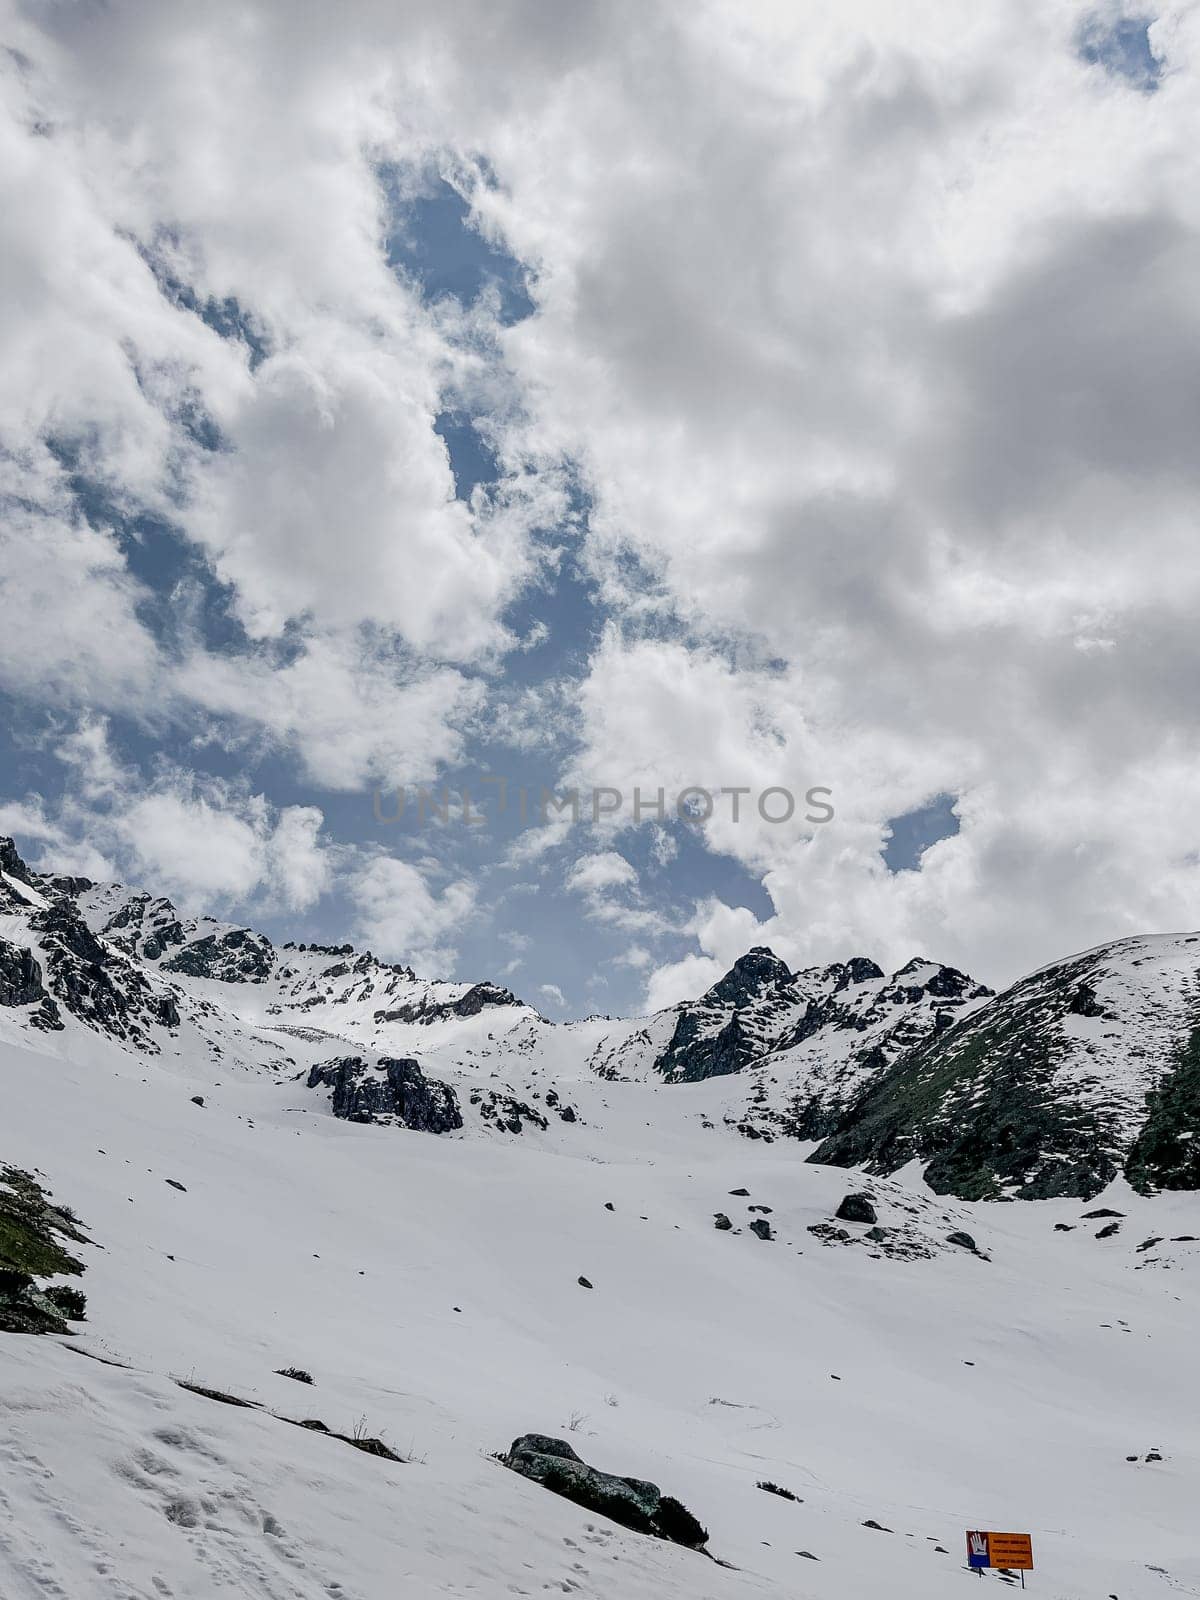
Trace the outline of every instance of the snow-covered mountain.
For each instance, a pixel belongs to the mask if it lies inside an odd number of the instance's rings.
[[[247,1595],[293,1600],[564,1593],[612,1599],[961,1593],[966,1528],[1032,1530],[1042,1590],[1060,1597],[1200,1594],[1192,1509],[1200,1483],[1200,1413],[1193,1351],[1200,1267],[1196,1158],[1198,938],[1129,939],[1045,969],[998,996],[952,969],[918,959],[892,975],[865,959],[794,973],[767,950],[751,950],[704,997],[646,1018],[553,1024],[493,983],[436,983],[349,947],[283,946],[139,892],[31,870],[0,840],[0,1165],[22,1170],[0,1181],[0,1324],[68,1326],[72,1285],[87,1292],[87,1320],[44,1338],[0,1334],[0,1596],[116,1600]],[[658,1537],[675,1497],[704,1525],[704,1552]],[[632,1528],[595,1509],[604,1486],[629,1479]],[[582,1506],[543,1486],[595,1469]]]
[[[814,1160],[890,1172],[919,1159],[933,1189],[962,1197],[1094,1195],[1132,1160],[1138,1183],[1195,1187],[1200,1176],[1187,1135],[1198,1106],[1190,1085],[1200,1017],[1200,934],[1126,939],[1046,968],[998,995],[952,968],[918,958],[889,975],[868,958],[793,972],[768,949],[754,948],[701,998],[640,1019],[551,1023],[497,984],[437,983],[350,947],[274,946],[261,934],[206,918],[184,918],[169,900],[76,878],[30,873],[8,840],[0,843],[0,974],[10,1016],[41,1032],[79,1023],[148,1053],[228,1062],[246,1070],[300,1078],[354,1120],[405,1119],[395,1100],[400,1060],[444,1085],[450,1128],[459,1114],[505,1134],[573,1119],[572,1085],[599,1080],[709,1086],[679,1100],[680,1111],[734,1127],[746,1138],[821,1141]],[[420,1093],[409,1088],[413,1116],[427,1115]]]

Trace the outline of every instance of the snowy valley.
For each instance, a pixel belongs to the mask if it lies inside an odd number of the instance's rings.
[[[69,1320],[15,1281],[12,1184],[0,1189],[1,1302],[43,1305],[48,1335],[0,1334],[0,1594],[7,1600],[201,1600],[223,1594],[294,1600],[570,1594],[582,1597],[953,1596],[1015,1577],[965,1569],[967,1528],[1031,1531],[1037,1564],[1029,1587],[1057,1599],[1199,1595],[1200,1391],[1194,1352],[1200,1293],[1200,1173],[1194,1148],[1200,1092],[1200,935],[1133,938],[1047,967],[1001,993],[923,957],[888,975],[867,957],[799,973],[757,948],[700,999],[642,1019],[551,1023],[495,983],[436,983],[349,947],[275,946],[253,931],[183,915],[162,897],[30,870],[6,840],[0,843],[0,1166],[26,1173],[79,1223],[61,1242],[84,1274],[32,1273],[86,1293],[87,1320]],[[659,1486],[704,1524],[702,1549],[646,1535],[553,1492],[497,1460],[526,1433],[565,1441],[591,1467]]]

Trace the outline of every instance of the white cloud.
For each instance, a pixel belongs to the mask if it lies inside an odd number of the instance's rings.
[[[587,783],[832,787],[837,822],[789,829],[719,813],[702,828],[707,844],[763,876],[777,911],[762,930],[788,956],[921,947],[999,979],[1090,937],[1200,919],[1191,835],[1196,641],[1194,375],[1199,359],[1200,13],[1169,0],[1151,31],[1165,72],[1148,95],[1078,59],[1079,5],[779,4],[544,9],[511,3],[343,7],[297,30],[289,7],[212,5],[189,17],[185,49],[173,10],[128,1],[13,18],[0,146],[6,243],[0,279],[0,436],[21,539],[0,552],[0,673],[20,693],[56,702],[214,720],[214,738],[263,737],[297,753],[310,777],[335,787],[407,779],[458,756],[486,695],[467,667],[491,667],[507,644],[506,604],[538,571],[530,534],[562,515],[562,458],[575,460],[592,505],[583,560],[617,615],[591,662],[572,773]],[[537,316],[503,330],[488,309],[429,308],[386,264],[378,165],[386,161],[412,177],[440,164],[471,199],[479,227],[531,264]],[[256,649],[219,663],[197,645],[176,664],[137,619],[141,594],[104,519],[81,520],[45,441],[68,442],[119,510],[149,509],[180,522],[226,579]],[[439,406],[467,396],[485,410],[509,486],[494,504],[457,502],[433,421]],[[943,791],[960,796],[961,834],[927,851],[920,874],[887,875],[878,858],[886,821]],[[506,693],[490,727],[527,747],[571,731],[569,697],[538,688]],[[234,300],[264,341],[261,363],[158,290],[148,257],[218,305]],[[702,907],[695,925],[704,961],[721,963],[746,919]],[[649,916],[634,885],[610,885],[585,902],[590,915]],[[245,808],[167,786],[154,803],[205,806],[261,835]],[[558,825],[517,840],[515,865],[563,842]],[[188,424],[202,414],[221,431],[225,450],[199,450]]]
[[[561,988],[555,984],[547,983],[539,986],[538,993],[553,1005],[559,1008],[565,1008],[567,1003],[566,998]]]
[[[637,872],[627,860],[615,851],[604,851],[577,858],[568,871],[565,880],[566,890],[582,898],[587,918],[592,922],[625,932],[638,932],[645,937],[667,931],[671,923],[663,911],[647,904],[641,891]]]
[[[303,910],[313,905],[332,886],[334,855],[322,838],[323,814],[313,806],[274,807],[266,797],[220,779],[201,776],[162,760],[150,778],[120,761],[111,748],[103,719],[85,719],[55,750],[71,774],[52,817],[42,811],[19,823],[17,830],[45,840],[47,863],[100,876],[115,875],[177,898],[186,911],[253,905],[260,910]],[[87,857],[92,867],[78,865]]]
[[[436,893],[418,867],[394,856],[378,855],[363,862],[351,876],[347,885],[356,908],[355,938],[386,959],[406,961],[425,976],[448,976],[453,970],[457,953],[450,943],[476,906],[476,887],[467,877],[451,881]]]
[[[0,454],[0,687],[46,704],[73,706],[85,700],[96,706],[125,705],[147,713],[153,709],[155,687],[162,664],[157,646],[138,617],[137,607],[145,592],[127,573],[124,560],[110,532],[94,528],[74,515],[57,473],[51,463],[41,462],[39,472],[22,472]]]
[[[574,892],[587,894],[600,893],[612,888],[637,884],[638,878],[636,871],[631,864],[616,852],[608,851],[578,858],[569,870],[566,881],[568,889]]]
[[[194,705],[221,716],[224,739],[261,735],[283,748],[294,750],[309,778],[333,789],[352,790],[373,783],[394,788],[423,781],[461,756],[466,730],[481,710],[486,692],[483,684],[450,667],[423,666],[369,633],[311,635],[284,665],[264,654],[190,655],[179,667],[176,683]]]
[[[660,967],[647,980],[645,992],[645,1011],[653,1012],[684,1001],[695,999],[720,978],[727,969],[712,958],[693,954],[686,956],[679,961]]]

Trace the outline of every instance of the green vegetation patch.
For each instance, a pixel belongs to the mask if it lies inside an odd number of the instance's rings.
[[[0,1168],[0,1332],[68,1332],[68,1319],[81,1320],[86,1300],[78,1290],[67,1294],[56,1290],[51,1298],[39,1288],[36,1280],[64,1275],[79,1276],[85,1266],[65,1248],[64,1242],[87,1243],[82,1226],[68,1208],[54,1205],[32,1174],[5,1165]]]
[[[1200,1026],[1195,1028],[1157,1089],[1147,1096],[1147,1118],[1131,1148],[1127,1163],[1127,1175],[1131,1186],[1143,1194],[1161,1190],[1200,1190]]]

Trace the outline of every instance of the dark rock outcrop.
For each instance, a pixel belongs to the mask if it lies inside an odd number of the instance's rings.
[[[60,898],[29,916],[29,927],[39,936],[46,964],[46,986],[63,1006],[88,1026],[153,1054],[160,1049],[149,1030],[155,1026],[178,1026],[179,1018],[172,999],[155,991],[142,969],[119,950],[99,939],[91,930],[70,898]],[[61,1026],[56,1007],[49,998],[31,1020],[36,1027],[53,1028]]]
[[[521,1134],[528,1124],[544,1132],[549,1128],[549,1121],[539,1110],[512,1095],[492,1090],[472,1089],[470,1096],[470,1103],[477,1108],[481,1120],[498,1131]]]
[[[876,1224],[878,1217],[871,1195],[859,1192],[846,1194],[835,1213],[835,1219],[857,1223]]]
[[[454,1089],[439,1081],[426,1079],[418,1063],[411,1058],[397,1059],[380,1056],[373,1065],[360,1057],[341,1059],[312,1067],[306,1082],[309,1089],[325,1085],[332,1089],[331,1106],[334,1116],[360,1123],[394,1123],[416,1131],[439,1134],[460,1129],[463,1123]]]
[[[233,929],[221,934],[211,934],[187,944],[168,960],[162,963],[162,970],[197,977],[220,981],[261,983],[269,977],[275,962],[275,953],[269,939],[246,929]]]
[[[16,849],[14,840],[9,836],[0,837],[0,870],[9,877],[27,885],[31,885],[31,873]]]
[[[24,1006],[34,1004],[44,999],[47,994],[43,985],[41,967],[29,949],[16,946],[0,938],[0,1006]]]
[[[475,984],[456,1000],[440,1002],[433,1000],[428,996],[392,1009],[379,1010],[373,1015],[376,1023],[392,1022],[430,1024],[453,1017],[466,1018],[480,1014],[487,1007],[521,1006],[522,1002],[509,990],[493,983],[484,981]]]
[[[739,1071],[769,1048],[774,1039],[769,1023],[783,1010],[791,1011],[798,1002],[788,967],[766,947],[755,947],[735,963],[732,969],[695,1004],[680,1009],[670,1042],[654,1064],[669,1082],[691,1082]]]
[[[708,1540],[707,1531],[679,1501],[664,1495],[653,1482],[606,1473],[586,1464],[566,1441],[531,1433],[516,1439],[505,1456],[500,1458],[505,1466],[588,1510],[641,1533],[701,1550]]]

